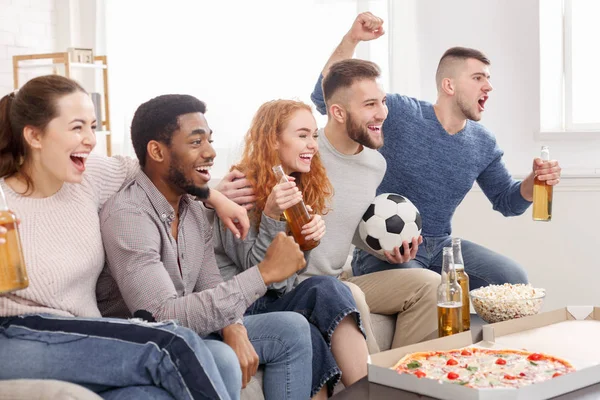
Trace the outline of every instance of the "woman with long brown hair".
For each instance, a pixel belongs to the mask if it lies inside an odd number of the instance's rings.
[[[318,154],[317,127],[310,107],[302,102],[289,100],[278,100],[264,103],[256,114],[245,139],[245,145],[241,161],[231,169],[242,171],[256,195],[255,205],[249,212],[252,226],[247,238],[240,243],[219,224],[215,224],[215,252],[222,275],[227,279],[260,262],[270,242],[278,232],[287,231],[286,221],[282,219],[283,211],[303,200],[313,214],[310,222],[303,226],[302,231],[306,241],[324,240],[325,228],[321,215],[327,212],[327,204],[332,194],[332,188]],[[343,283],[329,276],[312,277],[301,282],[295,277],[271,286],[266,295],[254,302],[247,310],[247,315],[277,311],[295,311],[304,315],[310,323],[313,348],[313,382],[312,395],[320,399],[329,395],[340,377],[346,387],[366,375],[367,348],[361,324],[360,316],[350,291]],[[291,182],[280,183],[271,168],[280,164]],[[305,257],[310,264],[310,250]]]

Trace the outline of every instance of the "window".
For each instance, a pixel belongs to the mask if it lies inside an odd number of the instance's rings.
[[[600,68],[600,55],[597,50],[597,39],[600,35],[600,25],[597,18],[600,13],[600,3],[596,0],[565,0],[564,14],[565,18],[565,113],[567,129],[600,130],[600,113],[598,109],[597,93],[600,89],[600,82],[597,78]]]
[[[110,82],[113,125],[118,131],[113,133],[117,153],[133,154],[130,143],[129,128],[132,116],[139,104],[155,96],[167,93],[184,93],[193,95],[207,103],[207,119],[214,132],[214,145],[218,154],[212,174],[218,178],[237,160],[243,137],[250,124],[252,117],[263,102],[280,98],[295,98],[312,105],[310,95],[320,72],[326,61],[356,16],[360,6],[376,6],[382,12],[387,10],[387,1],[381,0],[360,1],[330,0],[195,1],[174,0],[167,2],[132,0],[106,0],[106,43],[111,71]],[[368,52],[363,47],[357,50],[357,56],[371,59],[382,66],[383,72],[387,73],[387,35]],[[323,126],[326,119],[315,112],[319,126]]]
[[[600,132],[600,113],[598,109],[596,95],[600,89],[600,80],[595,78],[600,68],[600,55],[596,50],[595,42],[600,35],[600,25],[597,20],[597,15],[600,15],[600,3],[596,0],[545,0],[540,2],[540,55],[541,77],[540,86],[541,104],[541,132]]]

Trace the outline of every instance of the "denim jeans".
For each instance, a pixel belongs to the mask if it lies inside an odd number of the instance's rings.
[[[356,316],[358,327],[364,333],[358,311],[350,290],[346,285],[337,279],[329,276],[319,276],[310,278],[302,282],[292,291],[280,297],[276,291],[270,291],[251,305],[246,311],[246,315],[253,315],[250,318],[260,315],[274,315],[282,311],[293,311],[302,315],[310,324],[310,334],[312,345],[312,387],[311,396],[315,395],[326,383],[329,394],[331,394],[335,385],[341,379],[341,372],[331,352],[331,336],[341,320],[352,313]]]
[[[306,367],[312,360],[311,342],[308,322],[301,316],[295,313],[287,312],[278,312],[271,314],[244,316],[244,324],[249,338],[259,358],[259,365],[264,365],[265,369],[263,377],[263,390],[266,399],[309,399],[311,380],[311,370]],[[218,340],[222,340],[218,334],[214,333],[204,338],[208,346]],[[235,365],[239,372],[238,383],[242,379],[239,361],[236,356]],[[240,393],[231,399],[239,399]],[[224,379],[226,385],[229,383]]]
[[[98,393],[104,400],[137,400],[141,399],[164,400],[170,400],[175,399],[166,391],[156,386],[130,386],[125,388],[112,389]]]
[[[242,375],[238,359],[234,351],[227,345],[219,340],[209,340],[205,339],[204,343],[212,355],[223,382],[229,393],[231,400],[239,400],[240,396]],[[162,389],[155,386],[135,386],[110,390],[98,393],[104,400],[127,400],[150,399],[156,400],[169,399],[174,399],[169,393]]]
[[[152,324],[105,318],[79,318],[44,315],[28,315],[15,317],[0,317],[0,357],[5,367],[0,369],[0,379],[54,379],[67,381],[87,387],[107,399],[159,398],[170,399],[230,399],[229,391],[240,392],[241,380],[236,389],[226,387],[209,349],[197,334],[170,321]]]
[[[242,377],[242,373],[237,355],[232,349],[232,348],[220,340],[220,338],[214,338],[217,340],[204,339],[204,343],[211,353],[226,388],[228,389],[231,400],[239,400],[241,393]]]
[[[519,264],[507,257],[492,251],[475,243],[465,240],[461,240],[461,249],[465,266],[465,271],[469,276],[470,290],[491,284],[518,283],[527,283],[528,279],[525,270]],[[423,237],[423,243],[420,245],[415,259],[403,264],[391,264],[361,250],[355,249],[352,262],[352,268],[355,276],[396,268],[425,268],[441,274],[443,255],[442,248],[451,246],[451,236],[441,237]]]

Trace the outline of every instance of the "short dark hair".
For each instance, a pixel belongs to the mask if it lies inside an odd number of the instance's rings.
[[[445,51],[440,60],[438,66],[436,73],[436,83],[439,88],[441,81],[443,78],[442,74],[444,73],[445,67],[454,61],[464,61],[468,59],[476,59],[489,66],[491,63],[488,57],[484,55],[481,51],[475,49],[463,47],[452,47]]]
[[[380,77],[381,73],[380,68],[374,63],[369,61],[357,59],[347,59],[335,63],[331,66],[327,75],[323,79],[322,84],[323,94],[326,105],[331,98],[339,89],[351,87],[356,81],[364,79],[376,79]]]
[[[29,148],[23,135],[25,126],[32,126],[44,131],[49,123],[60,114],[56,103],[63,97],[78,92],[86,93],[82,86],[74,80],[58,75],[49,75],[33,78],[17,91],[6,95],[0,100],[0,177],[9,177],[20,171],[27,185],[24,195],[34,190],[33,181],[22,168],[23,161],[29,157]]]
[[[157,96],[139,106],[134,115],[131,125],[131,140],[140,165],[145,166],[147,151],[147,146],[150,141],[155,140],[170,145],[173,133],[180,128],[178,117],[185,114],[198,112],[203,114],[207,111],[205,103],[190,95],[172,94]]]

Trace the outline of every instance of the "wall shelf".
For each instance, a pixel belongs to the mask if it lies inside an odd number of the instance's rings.
[[[64,67],[64,76],[71,78],[72,71],[76,69],[83,69],[102,70],[104,114],[104,118],[100,121],[98,130],[110,132],[111,128],[110,123],[110,117],[108,79],[108,65],[106,56],[94,56],[94,63],[88,63],[72,62],[71,57],[69,52],[57,52],[55,53],[50,53],[23,55],[17,55],[13,56],[13,79],[14,89],[16,90],[20,87],[19,74],[19,70],[31,70],[41,68],[53,68],[53,74],[59,74],[59,66]],[[111,156],[111,138],[110,133],[106,133],[106,155]]]

